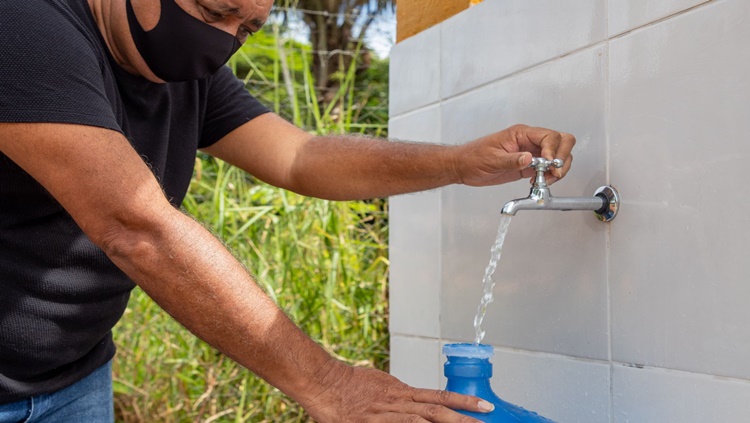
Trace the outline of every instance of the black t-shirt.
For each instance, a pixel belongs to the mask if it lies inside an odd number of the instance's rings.
[[[114,62],[97,28],[86,0],[1,0],[0,5],[0,122],[50,122],[79,124],[107,128],[123,133],[152,170],[171,203],[177,207],[182,202],[191,178],[197,148],[209,146],[237,127],[267,111],[225,67],[209,78],[188,82],[157,84],[127,73]],[[133,283],[89,240],[66,212],[45,189],[6,156],[0,153],[0,404],[54,391],[74,383],[111,359],[115,352],[110,330],[124,312]]]

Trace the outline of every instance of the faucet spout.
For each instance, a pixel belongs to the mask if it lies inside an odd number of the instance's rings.
[[[501,214],[514,215],[521,210],[559,210],[563,211],[576,210],[587,210],[594,211],[598,218],[603,221],[611,221],[617,213],[619,206],[619,194],[613,186],[602,186],[590,197],[553,197],[545,181],[544,174],[550,166],[560,167],[563,163],[554,161],[547,161],[542,158],[534,158],[531,165],[537,169],[537,176],[528,197],[511,200],[503,206]]]
[[[521,210],[558,210],[562,211],[579,210],[587,210],[594,211],[599,220],[604,221],[611,221],[616,215],[619,208],[619,194],[615,188],[611,186],[603,186],[598,188],[593,196],[589,197],[555,197],[550,194],[548,189],[541,194],[533,188],[531,194],[526,198],[515,199],[508,202],[503,206],[501,213],[508,215],[514,215]]]
[[[506,203],[502,209],[503,214],[515,215],[519,210],[558,210],[562,211],[579,210],[590,210],[599,213],[605,212],[609,207],[609,203],[608,199],[602,196],[582,197],[556,197],[550,196],[546,198],[536,198],[530,196],[526,198],[515,199]]]

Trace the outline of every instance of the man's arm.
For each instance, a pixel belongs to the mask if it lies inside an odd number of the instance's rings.
[[[122,135],[113,131],[87,126],[59,124],[0,124],[0,150],[43,185],[62,205],[91,240],[106,252],[112,261],[169,313],[194,333],[295,399],[321,422],[375,421],[386,416],[393,416],[395,421],[404,421],[411,416],[421,416],[422,421],[470,422],[443,406],[479,411],[477,398],[411,388],[382,372],[350,367],[334,359],[293,324],[252,280],[246,271],[219,242],[199,224],[177,210],[168,203],[152,173]]]
[[[552,182],[565,176],[570,167],[575,139],[572,135],[546,129],[518,125],[462,145],[452,146],[394,141],[355,136],[313,136],[297,128],[276,115],[267,113],[239,127],[203,151],[226,161],[271,184],[306,195],[335,200],[346,200],[372,198],[426,190],[456,183],[479,186],[500,184],[535,175],[533,169],[527,168],[533,156],[564,159],[565,163],[561,169],[555,169],[548,176]]]

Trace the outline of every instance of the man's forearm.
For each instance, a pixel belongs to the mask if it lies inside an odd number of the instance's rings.
[[[328,376],[342,366],[293,324],[275,304],[253,281],[242,265],[225,249],[221,243],[199,224],[176,210],[164,210],[165,216],[148,223],[140,230],[131,230],[115,237],[104,246],[109,257],[164,309],[195,334],[304,405]]]
[[[95,127],[61,124],[0,124],[0,150],[30,174],[55,197],[91,240],[106,252],[116,265],[180,322],[199,336],[256,373],[304,405],[310,393],[315,393],[325,381],[320,375],[345,367],[331,357],[293,324],[252,280],[241,264],[202,226],[170,205],[153,175],[125,138],[120,133]]]
[[[422,143],[412,143],[353,136],[319,136],[305,143],[297,152],[292,169],[292,189],[302,194],[306,195],[335,200],[347,200],[373,198],[431,189],[460,182],[454,167],[455,147]]]

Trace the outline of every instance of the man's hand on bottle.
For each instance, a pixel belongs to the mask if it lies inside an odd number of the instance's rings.
[[[319,382],[322,390],[303,405],[309,414],[317,421],[323,423],[358,423],[393,422],[416,423],[426,422],[447,423],[478,423],[476,419],[456,413],[453,409],[484,413],[492,411],[493,405],[476,397],[462,395],[446,391],[413,388],[401,382],[393,376],[379,370],[347,366],[339,362],[332,367]]]

